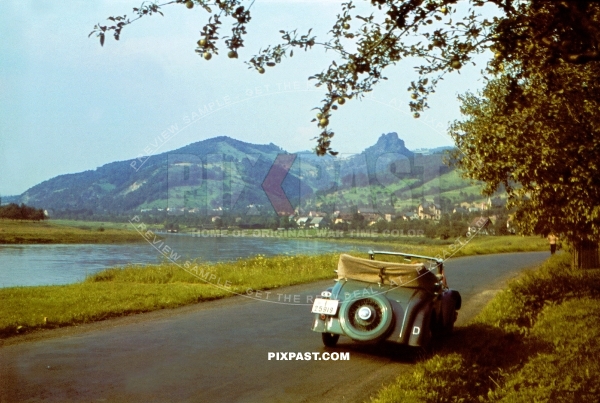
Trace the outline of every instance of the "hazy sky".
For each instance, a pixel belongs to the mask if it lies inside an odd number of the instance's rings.
[[[87,36],[97,22],[105,23],[107,16],[129,14],[141,1],[79,0],[58,1],[36,0],[5,0],[0,3],[0,196],[20,194],[32,186],[58,175],[93,169],[110,162],[135,158],[151,146],[163,131],[176,127],[176,133],[157,152],[173,150],[191,143],[222,135],[253,143],[274,143],[291,152],[312,149],[318,130],[310,121],[315,113],[312,108],[318,105],[324,94],[307,81],[307,77],[324,69],[335,56],[322,50],[296,51],[294,57],[260,75],[243,64],[262,46],[278,42],[280,29],[299,28],[300,32],[311,28],[321,38],[332,25],[341,1],[273,1],[255,0],[246,48],[240,51],[240,60],[230,60],[222,49],[221,55],[207,62],[195,54],[194,49],[207,14],[198,7],[188,11],[182,4],[164,7],[165,17],[155,16],[143,19],[125,29],[119,42],[108,38],[103,48],[96,38]],[[343,153],[359,152],[373,144],[382,133],[397,132],[410,149],[451,145],[453,141],[445,134],[448,122],[459,117],[457,94],[481,87],[480,66],[463,68],[460,74],[448,75],[430,102],[431,108],[415,120],[408,110],[409,94],[406,90],[414,75],[411,61],[387,70],[388,81],[379,86],[368,99],[346,103],[329,121],[335,133],[333,148]],[[183,129],[186,120],[195,110],[212,106],[214,112]]]

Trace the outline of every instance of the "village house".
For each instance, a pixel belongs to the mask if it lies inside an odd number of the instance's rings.
[[[500,197],[497,196],[493,198],[488,198],[488,205],[490,208],[495,207],[495,208],[499,207],[503,207],[506,205],[506,201]]]
[[[308,216],[309,217],[326,217],[327,215],[326,213],[314,211],[309,211]]]
[[[402,215],[403,220],[412,220],[419,219],[419,216],[414,212],[407,212]]]
[[[382,218],[381,214],[377,210],[370,208],[362,208],[358,210],[356,212],[364,217],[364,221],[368,226],[373,225],[377,222],[381,220]]]
[[[309,228],[320,228],[324,227],[325,222],[323,221],[324,219],[324,217],[313,217],[312,219],[311,217],[309,224]]]
[[[310,219],[310,217],[299,217],[296,221],[297,225],[300,227],[305,227],[308,223]]]
[[[460,206],[458,206],[453,209],[453,213],[463,214],[467,214],[469,212],[468,209]]]
[[[338,213],[336,217],[335,216],[334,224],[346,223],[350,223],[352,220],[353,216],[352,214],[344,213]]]
[[[362,214],[367,225],[369,226],[373,225],[379,221],[383,220],[383,218],[378,214],[374,214],[368,213],[370,214]]]
[[[418,213],[419,219],[436,220],[440,220],[441,216],[441,210],[440,206],[434,203],[425,201],[427,202],[419,204],[418,209]]]

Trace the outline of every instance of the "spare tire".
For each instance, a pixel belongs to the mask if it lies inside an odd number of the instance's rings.
[[[393,321],[393,312],[390,302],[383,296],[376,295],[367,298],[348,301],[341,304],[339,315],[340,324],[345,333],[351,338],[358,341],[365,341],[374,340],[384,336],[389,329]]]

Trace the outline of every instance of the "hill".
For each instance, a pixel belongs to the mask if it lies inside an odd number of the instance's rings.
[[[93,170],[55,177],[30,188],[14,201],[47,210],[54,216],[104,216],[128,214],[143,211],[167,211],[171,214],[227,215],[291,213],[295,209],[316,209],[334,211],[348,211],[354,208],[370,208],[391,212],[414,204],[423,198],[433,199],[446,192],[476,191],[480,188],[463,180],[443,163],[443,152],[415,153],[407,149],[396,133],[381,134],[377,142],[359,154],[335,157],[318,157],[310,151],[291,154],[274,144],[253,144],[222,136],[190,144],[179,149],[152,156],[145,160],[129,160],[110,163]]]
[[[173,151],[152,156],[142,162],[138,160],[121,161],[110,163],[96,169],[79,173],[58,176],[34,186],[21,195],[20,200],[28,204],[56,212],[65,211],[78,211],[84,214],[94,214],[123,213],[152,207],[163,209],[169,208],[169,201],[177,205],[179,198],[190,193],[190,199],[187,207],[206,210],[210,206],[223,207],[214,202],[218,196],[224,197],[231,187],[239,191],[237,184],[244,184],[243,194],[239,195],[240,202],[251,203],[264,203],[268,201],[259,190],[261,183],[277,155],[285,151],[274,145],[257,145],[243,142],[227,137],[218,137],[197,142]],[[205,202],[201,203],[202,190],[205,194]],[[177,173],[182,173],[182,178],[178,177]]]

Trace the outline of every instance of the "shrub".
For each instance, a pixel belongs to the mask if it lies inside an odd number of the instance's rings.
[[[417,363],[412,374],[399,377],[393,384],[381,390],[371,403],[404,402],[500,402],[507,403],[552,402],[600,402],[600,361],[600,322],[600,270],[580,270],[571,268],[569,253],[552,256],[538,269],[528,271],[509,284],[508,289],[499,293],[469,325],[458,329],[432,359]]]

